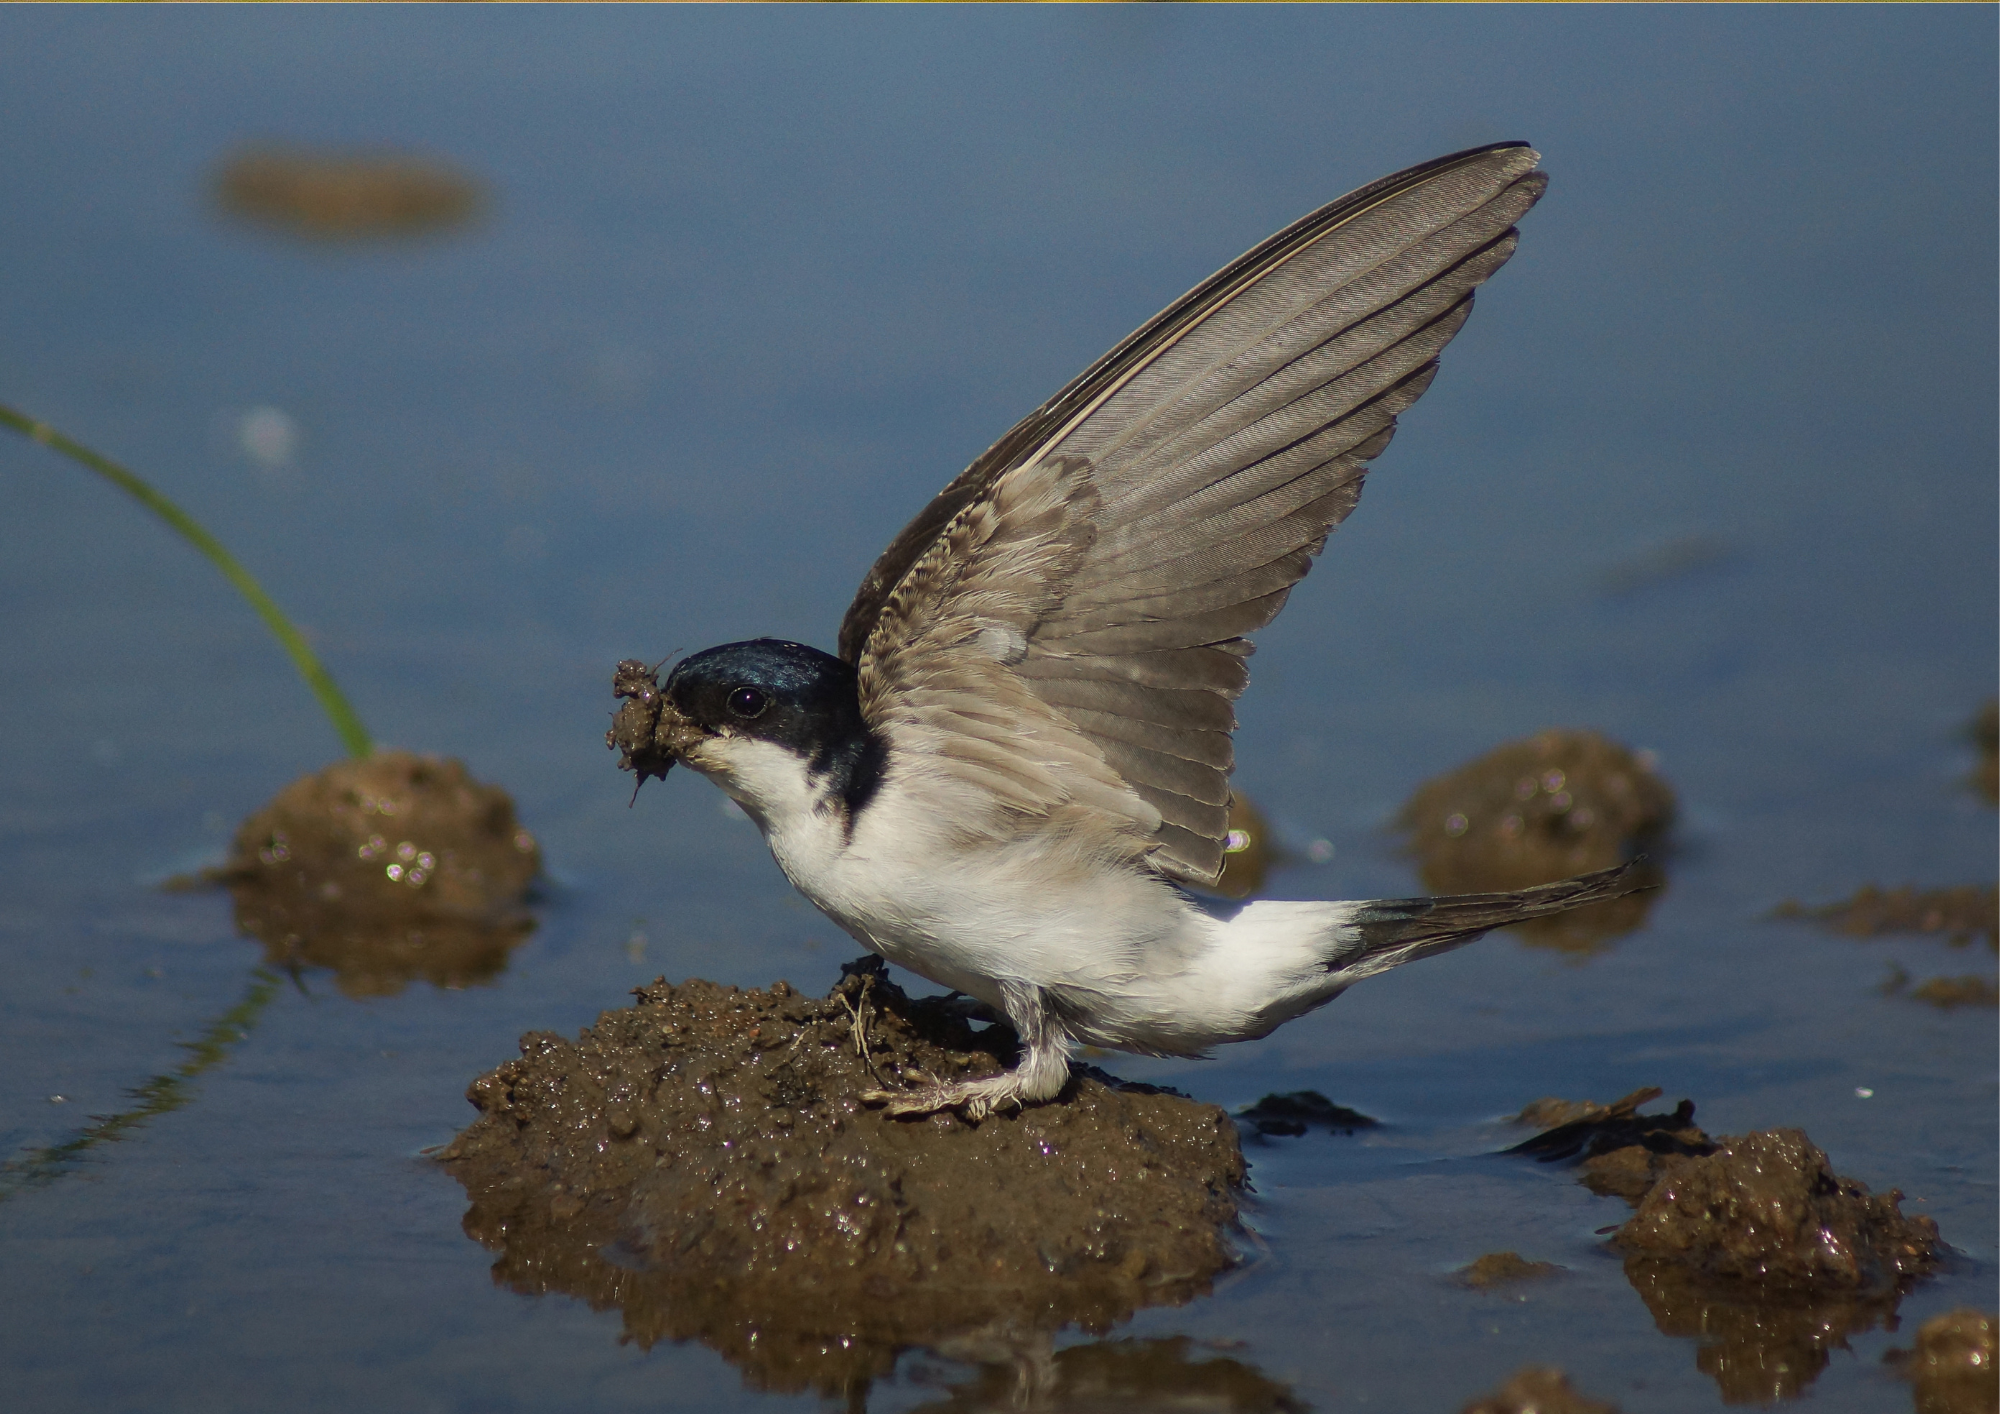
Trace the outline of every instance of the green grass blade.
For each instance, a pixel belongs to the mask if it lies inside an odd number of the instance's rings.
[[[319,702],[349,752],[358,759],[371,754],[372,742],[360,719],[298,631],[245,568],[213,536],[165,496],[130,471],[46,425],[0,403],[0,422],[94,471],[142,503],[215,565],[248,601],[279,640]]]

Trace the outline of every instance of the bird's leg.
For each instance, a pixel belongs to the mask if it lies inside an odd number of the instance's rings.
[[[863,1093],[859,1098],[866,1104],[880,1104],[889,1115],[920,1115],[955,1109],[962,1110],[968,1119],[977,1120],[1004,1106],[1018,1107],[1053,1099],[1068,1081],[1068,1035],[1052,1013],[1039,988],[1003,982],[1002,1005],[1020,1040],[1022,1053],[1016,1067],[999,1075],[972,1081],[932,1082],[899,1092],[876,1090]]]

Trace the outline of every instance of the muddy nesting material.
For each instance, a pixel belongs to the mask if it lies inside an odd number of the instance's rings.
[[[1532,1365],[1520,1370],[1495,1392],[1466,1405],[1461,1414],[1619,1414],[1618,1406],[1587,1398],[1576,1391],[1560,1368]]]
[[[1933,1318],[1920,1328],[1913,1351],[1894,1350],[1884,1357],[1914,1384],[1916,1414],[1993,1414],[2000,1409],[2000,1342],[1996,1342],[1996,1327],[2000,1327],[2000,1317],[1962,1307]]]
[[[1615,866],[1663,834],[1675,814],[1675,795],[1646,758],[1590,730],[1551,729],[1501,747],[1419,787],[1397,816],[1429,892],[1444,894],[1514,890]],[[1524,942],[1585,954],[1640,925],[1658,895],[1657,888],[1515,926]],[[1659,886],[1665,875],[1649,866],[1644,882]]]
[[[1625,1272],[1664,1334],[1701,1341],[1695,1360],[1731,1403],[1792,1398],[1814,1380],[1849,1334],[1893,1323],[1899,1298],[1915,1280],[1937,1267],[1943,1250],[1934,1221],[1901,1214],[1899,1192],[1873,1197],[1863,1185],[1832,1173],[1825,1156],[1797,1129],[1712,1139],[1692,1124],[1693,1104],[1685,1099],[1670,1116],[1638,1115],[1637,1107],[1660,1095],[1651,1087],[1607,1107],[1538,1100],[1523,1116],[1561,1118],[1562,1124],[1515,1149],[1547,1160],[1584,1155],[1582,1180],[1595,1191],[1625,1197],[1638,1211],[1610,1239],[1625,1255]]]
[[[640,988],[633,1008],[604,1014],[573,1043],[543,1032],[524,1037],[521,1057],[476,1080],[467,1095],[482,1115],[439,1156],[471,1196],[466,1232],[500,1253],[495,1279],[525,1292],[561,1291],[622,1312],[628,1337],[639,1342],[697,1339],[723,1353],[757,1386],[851,1394],[891,1367],[899,1351],[1001,1330],[1048,1332],[1072,1323],[1098,1332],[1143,1306],[1189,1300],[1228,1264],[1244,1167],[1234,1125],[1224,1111],[1085,1071],[1058,1102],[970,1125],[950,1115],[898,1121],[857,1103],[858,1092],[924,1071],[943,1079],[992,1074],[1014,1058],[1013,1034],[998,1026],[976,1031],[946,999],[910,1000],[867,958],[824,999],[806,998],[783,983],[747,992],[699,981]]]
[[[242,152],[230,159],[216,176],[215,193],[218,204],[229,214],[300,236],[324,241],[419,235],[458,226],[476,217],[483,204],[483,191],[472,179],[434,160],[394,153],[319,153],[269,149]]]
[[[458,761],[386,750],[363,760],[345,760],[293,782],[239,828],[220,878],[232,891],[238,928],[261,941],[270,960],[281,966],[311,965],[331,967],[342,991],[355,996],[394,994],[416,977],[449,988],[492,978],[534,926],[522,903],[540,866],[539,846],[518,821],[507,793],[476,781]]]

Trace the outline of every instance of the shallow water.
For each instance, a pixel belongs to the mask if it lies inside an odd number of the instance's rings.
[[[1856,1333],[1809,1390],[1827,1410],[1902,1407],[1879,1356],[1935,1311],[1992,1301],[1996,1251],[1995,1013],[1879,993],[1893,962],[1919,977],[1991,969],[1991,955],[1916,937],[1857,941],[1763,916],[1786,897],[1828,903],[1865,884],[1990,882],[1996,833],[1962,728],[1995,685],[1994,34],[1979,11],[1789,11],[283,12],[10,11],[1,16],[0,397],[135,465],[212,527],[304,625],[381,740],[456,755],[512,792],[553,866],[538,930],[492,985],[354,1001],[308,970],[190,1088],[193,1100],[0,1206],[0,1356],[16,1408],[77,1409],[785,1408],[706,1349],[621,1346],[617,1314],[495,1288],[454,1184],[420,1156],[473,1117],[461,1094],[529,1029],[574,1030],[657,974],[824,990],[853,948],[786,888],[751,827],[697,780],[649,787],[634,808],[601,743],[612,663],[767,632],[825,643],[868,560],[921,501],[1025,411],[1178,292],[1297,214],[1390,169],[1472,143],[1521,135],[1543,148],[1553,188],[1319,567],[1261,643],[1236,774],[1291,846],[1332,856],[1273,874],[1280,897],[1401,896],[1418,885],[1384,826],[1419,781],[1544,725],[1587,726],[1656,753],[1683,809],[1648,926],[1584,962],[1498,937],[1365,985],[1324,1012],[1209,1062],[1117,1061],[1118,1070],[1228,1106],[1307,1087],[1386,1121],[1363,1134],[1252,1143],[1252,1260],[1200,1302],[1140,1313],[1087,1368],[1114,1391],[1164,1362],[1229,1360],[1316,1408],[1454,1409],[1530,1360],[1563,1364],[1581,1390],[1635,1412],[1715,1406],[1694,1338],[1664,1335],[1596,1236],[1625,1206],[1494,1151],[1518,1136],[1497,1118],[1546,1093],[1608,1100],[1646,1083],[1695,1098],[1709,1133],[1802,1126],[1847,1173],[1935,1217],[1960,1258],[1903,1302],[1904,1334]],[[262,628],[213,574],[127,502],[39,447],[0,441],[0,622],[8,655],[0,777],[0,1141],[18,1157],[111,1113],[260,981],[223,894],[163,894],[159,880],[218,857],[236,822],[339,746]],[[431,152],[488,184],[479,222],[400,243],[317,245],[230,220],[209,197],[216,168],[244,145],[285,141]],[[867,1407],[912,1410],[997,1374],[916,1352]],[[1571,1269],[1511,1295],[1457,1289],[1447,1273],[1496,1248]]]

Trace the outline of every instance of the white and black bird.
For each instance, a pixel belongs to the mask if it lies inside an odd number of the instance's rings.
[[[1467,943],[1487,930],[1633,891],[1623,868],[1513,893],[1354,902],[1255,902],[1221,915],[1187,893],[1216,881],[1224,858],[1235,701],[1248,681],[1249,634],[1271,621],[1361,492],[1365,470],[1436,373],[1439,354],[1470,314],[1475,289],[1506,262],[1546,181],[1526,144],[1504,143],[1443,157],[1378,181],[1313,212],[1222,269],[1137,331],[1008,433],[931,501],[870,569],[840,628],[837,656],[781,639],[731,643],[683,658],[661,683],[638,661],[621,663],[614,689],[625,699],[609,739],[643,780],[681,762],[716,782],[758,825],[784,874],[812,903],[874,954],[1005,1013],[1023,1043],[1017,1068],[995,1077],[868,1096],[902,1114],[959,1108],[969,1115],[1054,1098],[1065,1085],[1072,1042],[1175,1057],[1265,1035],[1367,976]]]

